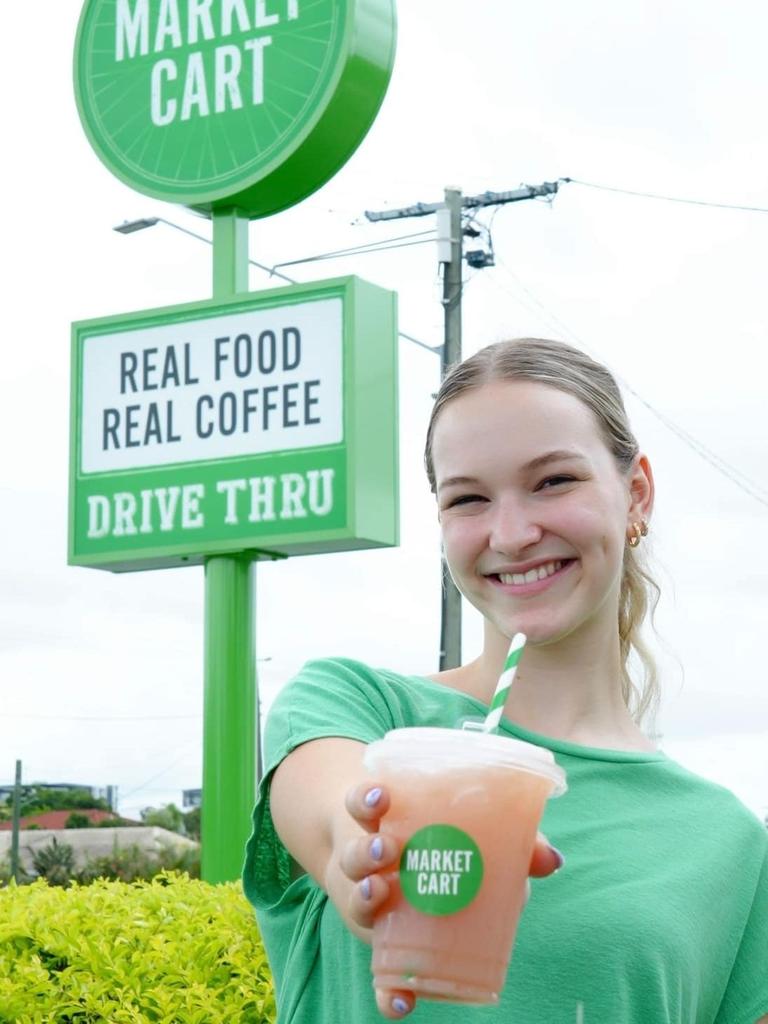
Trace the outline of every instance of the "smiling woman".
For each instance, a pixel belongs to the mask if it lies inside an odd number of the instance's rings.
[[[495,1008],[420,1003],[423,1024],[619,1022],[623,1024],[754,1024],[768,1008],[768,834],[731,793],[690,773],[658,750],[643,726],[656,698],[655,668],[640,635],[644,618],[658,591],[643,560],[655,496],[651,465],[631,431],[617,385],[607,370],[577,350],[555,342],[527,339],[491,345],[449,372],[438,394],[427,436],[426,468],[437,502],[446,560],[456,585],[484,617],[484,647],[477,660],[429,678],[406,676],[341,658],[312,662],[280,693],[267,722],[265,777],[246,860],[245,887],[257,913],[275,975],[281,1024],[322,1024],[344,1020],[373,1024],[379,1013],[394,1020],[414,1009],[415,997],[404,976],[401,988],[372,992],[369,973],[371,925],[396,899],[402,849],[379,825],[391,805],[388,788],[362,771],[363,747],[399,726],[454,726],[462,719],[485,714],[514,634],[528,637],[504,710],[500,733],[549,750],[568,777],[568,792],[547,806],[530,874],[557,876],[536,884],[520,925],[506,983]],[[513,849],[519,822],[500,816],[498,831]],[[641,673],[629,674],[631,654]]]
[[[605,529],[612,525],[614,571],[618,576],[618,638],[622,697],[638,719],[653,711],[658,699],[656,668],[640,633],[643,621],[658,595],[658,587],[648,571],[643,548],[633,543],[635,523],[646,532],[655,494],[650,462],[641,452],[628,422],[618,387],[607,370],[573,348],[535,339],[523,344],[490,346],[454,369],[439,391],[428,429],[425,462],[431,488],[437,495],[444,541],[467,535],[456,523],[455,505],[472,510],[471,498],[480,504],[489,499],[475,492],[482,481],[488,488],[498,478],[505,481],[514,467],[518,477],[517,499],[530,494],[530,509],[539,508],[545,517],[521,515],[513,508],[500,508],[498,499],[485,516],[500,512],[496,530],[524,529],[546,532],[549,551],[558,555],[563,570],[570,569],[576,559],[546,526],[546,515],[578,517],[578,528],[593,530],[592,541],[606,542]],[[470,458],[488,476],[483,481],[452,470]],[[443,479],[436,479],[436,444],[445,452]],[[633,679],[626,666],[633,651],[639,664],[639,679]],[[547,548],[521,544],[541,561]],[[499,500],[508,504],[516,499],[510,486]],[[512,571],[531,571],[531,564],[511,565]],[[513,467],[511,437],[520,463]],[[499,554],[484,556],[493,560],[495,570],[501,563]],[[519,548],[522,538],[510,537]]]

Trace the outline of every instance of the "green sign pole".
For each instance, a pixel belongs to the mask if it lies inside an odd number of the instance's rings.
[[[212,884],[240,877],[244,846],[248,837],[250,817],[255,797],[256,753],[259,739],[256,733],[257,680],[255,666],[255,564],[247,554],[210,557],[205,564],[205,625],[203,775],[201,820],[202,878]],[[213,212],[213,296],[224,299],[248,290],[248,219],[231,208]]]

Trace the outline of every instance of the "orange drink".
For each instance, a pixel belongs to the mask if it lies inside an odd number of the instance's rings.
[[[480,1004],[497,1003],[505,979],[517,925],[525,898],[525,885],[538,826],[547,797],[564,792],[564,774],[548,750],[488,733],[441,729],[399,729],[366,748],[365,765],[389,791],[392,805],[381,821],[381,831],[396,836],[402,847],[399,870],[388,875],[391,895],[376,917],[373,933],[373,974],[376,988],[407,989],[428,998]]]

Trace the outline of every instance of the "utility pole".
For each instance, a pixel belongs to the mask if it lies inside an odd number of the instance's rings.
[[[487,192],[473,196],[464,196],[458,188],[445,188],[443,203],[417,203],[410,207],[376,212],[365,210],[365,217],[371,222],[376,222],[437,214],[438,260],[443,266],[444,342],[441,351],[441,381],[449,367],[462,359],[462,302],[463,238],[462,211],[551,196],[558,192],[560,181],[553,181],[534,186],[525,185],[515,190],[500,192]],[[441,592],[440,671],[461,665],[461,597],[452,580],[446,566],[443,566]],[[471,264],[479,268],[493,265],[492,253],[488,258],[472,261],[471,256],[485,256],[482,252],[468,254]]]
[[[19,881],[19,835],[22,764],[21,760],[16,760],[15,769],[15,778],[13,796],[12,823],[12,837],[10,859],[10,868],[11,876],[17,885]]]
[[[450,367],[461,360],[462,344],[463,235],[462,230],[462,192],[454,188],[445,188],[445,209],[438,211],[438,233],[444,251],[438,253],[439,259],[447,255],[448,260],[441,260],[443,267],[444,341],[441,353],[441,381]],[[459,666],[461,662],[461,596],[451,577],[447,564],[443,560],[442,567],[441,615],[439,662],[440,671]]]

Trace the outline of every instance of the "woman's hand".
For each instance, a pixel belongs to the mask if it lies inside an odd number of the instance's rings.
[[[341,869],[347,877],[356,883],[350,896],[349,907],[350,918],[360,927],[370,931],[377,911],[389,895],[389,885],[380,873],[387,869],[396,870],[400,855],[400,847],[395,837],[378,832],[380,818],[389,810],[389,795],[383,787],[367,782],[350,789],[346,797],[346,809],[366,834],[347,843],[340,857]]]
[[[367,781],[349,790],[346,797],[346,808],[350,815],[365,832],[364,836],[349,841],[341,852],[340,865],[342,871],[354,884],[349,899],[348,912],[351,919],[364,932],[363,936],[370,943],[374,917],[389,895],[389,885],[382,872],[396,870],[400,856],[400,846],[393,836],[379,833],[379,822],[390,806],[389,795],[384,787]],[[415,1005],[415,995],[407,990],[376,990],[376,998],[379,1011],[388,1019],[399,1019],[409,1013]],[[557,871],[563,865],[563,856],[538,833],[530,867],[530,876],[544,877]]]

